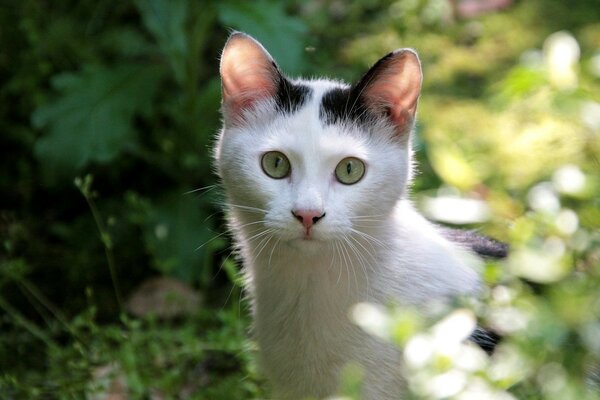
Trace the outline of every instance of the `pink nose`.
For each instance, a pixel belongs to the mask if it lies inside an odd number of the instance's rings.
[[[297,220],[301,222],[307,231],[316,223],[325,216],[325,212],[323,212],[316,210],[292,210],[292,213]]]

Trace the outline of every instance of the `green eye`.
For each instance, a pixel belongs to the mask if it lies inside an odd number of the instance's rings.
[[[262,168],[265,173],[270,177],[276,179],[281,179],[286,177],[290,174],[291,167],[290,163],[288,159],[283,153],[276,151],[271,151],[266,153],[262,156],[261,163]]]
[[[363,162],[357,158],[351,157],[347,157],[338,163],[335,170],[335,174],[338,181],[344,184],[350,185],[358,182],[364,176],[365,170],[365,166]]]

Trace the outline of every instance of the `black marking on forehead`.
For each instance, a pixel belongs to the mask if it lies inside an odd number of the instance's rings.
[[[312,90],[309,86],[292,82],[283,76],[281,76],[276,96],[275,98],[278,111],[285,113],[295,113],[299,108],[305,104],[312,94]]]
[[[356,95],[356,91],[351,88],[334,88],[324,94],[321,101],[320,112],[320,119],[326,124],[331,124],[343,122],[356,122],[361,123],[366,121],[370,114],[362,98]]]

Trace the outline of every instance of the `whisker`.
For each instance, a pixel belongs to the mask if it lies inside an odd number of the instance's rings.
[[[351,239],[357,244],[370,256],[374,263],[376,263],[377,260],[375,256],[361,243],[359,239],[352,237],[354,236],[349,236],[350,238]]]
[[[335,249],[335,254],[338,256],[340,264],[343,262],[340,254],[339,251],[339,245],[338,241],[334,241]],[[342,270],[341,265],[340,265],[339,272],[336,284],[336,286],[339,285],[341,278]]]
[[[208,192],[218,187],[218,185],[214,184],[215,185],[210,185],[203,187],[202,187],[185,192],[182,194],[186,195],[197,192],[202,191]]]
[[[255,207],[241,205],[229,203],[224,203],[225,206],[232,208],[237,208],[241,210],[252,212],[261,213],[266,213],[267,211],[263,209]]]
[[[344,237],[349,247],[353,252],[359,260],[360,266],[365,278],[365,280],[367,291],[367,297],[368,295],[370,286],[369,283],[368,271],[367,270],[369,264],[363,255],[356,246],[356,245],[352,243],[349,239],[355,240],[352,236],[348,237]]]
[[[383,214],[378,214],[374,215],[361,215],[349,217],[349,219],[353,220],[358,219],[368,218],[372,218],[378,221],[380,221],[383,219],[376,219],[379,217],[384,217],[387,215]]]
[[[334,257],[335,253],[333,251],[333,242],[327,242],[327,245],[328,249],[331,253],[332,257],[331,256],[331,261],[327,270],[328,274],[330,272],[334,264]]]
[[[348,260],[346,265],[347,269],[348,278],[347,293],[348,297],[350,297],[351,290],[350,287],[350,272],[351,270],[355,279],[355,284],[358,285],[358,283],[354,265],[351,258],[347,248],[341,243],[341,247],[344,252],[346,255]],[[358,292],[358,287],[357,290]]]
[[[275,230],[272,228],[268,228],[270,229],[263,230],[247,239],[246,239],[248,243],[261,237],[272,233]]]
[[[347,254],[346,250],[340,241],[340,249],[343,260],[343,263],[346,268],[346,270],[348,281],[347,287],[348,291],[348,297],[350,294],[350,267],[349,265],[350,263],[346,256],[347,256]]]
[[[259,224],[263,224],[267,221],[263,220],[257,220],[259,221],[255,221],[243,224],[238,227],[240,228],[244,228],[248,226]]]
[[[237,286],[233,281],[231,284],[231,288],[225,300],[221,309],[222,310],[224,309],[228,302],[233,292]],[[232,254],[233,254],[233,251],[228,254],[228,255],[225,259],[220,265],[219,269],[215,275],[214,274],[213,280],[222,269],[224,265]]]
[[[355,279],[355,284],[357,292],[361,289],[359,285],[358,280],[356,273],[356,269],[353,262],[351,261],[349,266],[351,269]],[[352,245],[349,241],[345,235],[343,238],[346,243],[349,247],[351,249],[352,249]],[[349,253],[348,248],[345,247],[345,250],[348,256],[349,261],[353,259]]]
[[[364,232],[351,228],[350,227],[350,231],[359,235],[363,237],[369,241],[374,243],[384,248],[389,249],[388,245],[386,244],[380,240]]]
[[[363,222],[367,222],[365,223],[360,224],[358,223],[353,223],[354,228],[355,227],[364,228],[374,228],[380,225],[380,222],[378,221],[373,221],[371,222],[373,223],[369,224],[370,221],[360,221]]]
[[[216,212],[215,212],[206,217],[202,222],[205,223],[215,216],[216,215],[220,214],[222,212],[218,211]]]
[[[353,223],[360,222],[372,222],[381,223],[382,221],[383,220],[375,219],[369,219],[365,218],[363,219],[357,219],[353,220]]]
[[[255,257],[255,259],[258,259],[260,255],[263,251],[268,245],[268,244],[274,236],[273,234],[270,234],[261,240],[261,241],[257,247],[256,245],[256,248],[260,248],[258,252]],[[263,243],[264,241],[264,245]],[[262,243],[262,247],[261,245]]]
[[[229,229],[227,229],[211,238],[196,248],[195,251],[199,250],[208,244],[212,242],[220,237],[229,233],[231,233],[231,229],[227,228]],[[253,225],[258,224],[264,223],[264,219],[259,221],[255,221],[244,224],[238,228],[242,228]]]
[[[275,249],[279,244],[281,240],[281,236],[280,238],[278,238],[272,249],[269,258],[268,263],[269,269],[271,265],[271,258],[272,260],[273,253]]]
[[[198,251],[205,246],[210,243],[222,236],[228,233],[228,231],[224,231],[208,240],[196,248],[195,251]]]

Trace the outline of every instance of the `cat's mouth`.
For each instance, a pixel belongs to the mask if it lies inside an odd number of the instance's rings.
[[[322,250],[324,244],[324,240],[316,238],[312,235],[306,237],[302,236],[298,237],[287,242],[288,246],[306,255],[318,253]]]
[[[289,241],[292,243],[300,245],[307,245],[312,246],[316,245],[325,241],[321,231],[320,233],[317,229],[311,228],[309,229],[304,229],[297,231],[297,233],[291,237]]]
[[[313,233],[311,229],[305,229],[303,235],[301,239],[304,241],[311,241],[315,240]]]
[[[318,240],[316,239],[315,239],[314,235],[313,235],[309,232],[304,232],[304,234],[300,240],[304,241],[305,242],[313,242]]]
[[[308,232],[304,231],[296,236],[290,241],[297,242],[316,242],[320,241],[315,235],[313,232]]]

